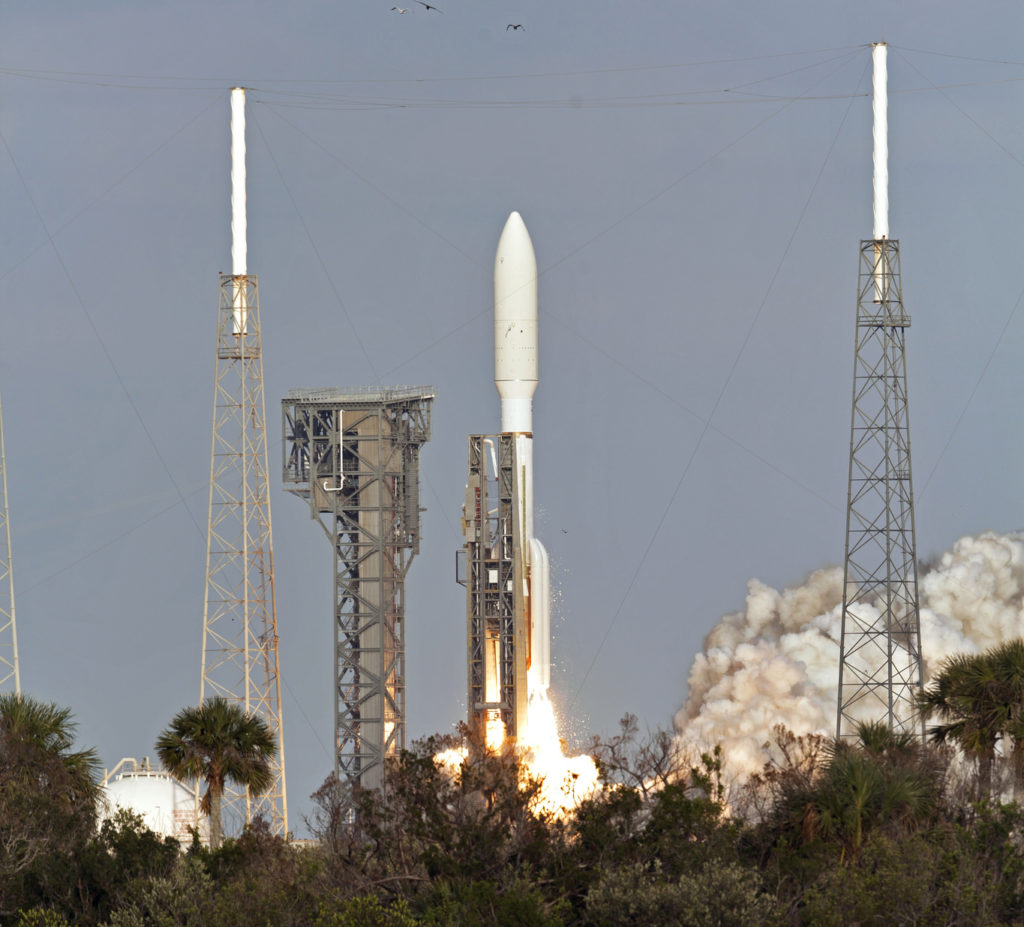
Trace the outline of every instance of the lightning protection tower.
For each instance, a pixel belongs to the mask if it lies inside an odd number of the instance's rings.
[[[888,238],[886,45],[873,45],[874,85],[874,238],[861,243],[854,373],[837,722],[837,737],[852,736],[859,721],[883,721],[893,730],[922,735],[923,728],[914,706],[914,697],[922,682],[922,668],[904,334],[911,324],[902,300],[898,241]]]
[[[0,691],[11,691],[20,695],[20,676],[15,615],[15,609],[6,471],[2,421],[2,411],[0,411],[0,503]]]
[[[283,401],[283,478],[286,490],[308,501],[311,517],[319,522],[334,551],[334,661],[335,773],[343,784],[370,789],[383,785],[386,756],[398,754],[406,745],[405,652],[405,578],[420,545],[419,450],[429,438],[432,388],[426,387],[341,391],[334,389],[291,390]]]
[[[232,273],[220,275],[202,662],[200,701],[218,695],[264,720],[275,736],[279,750],[272,764],[272,785],[257,798],[230,785],[225,788],[223,810],[226,831],[263,815],[275,834],[288,834],[276,610],[257,277],[247,273],[245,188],[244,89],[231,90],[232,182]]]

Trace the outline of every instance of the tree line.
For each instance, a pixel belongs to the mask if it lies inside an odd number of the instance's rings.
[[[565,815],[538,811],[539,784],[513,754],[489,755],[465,728],[455,735],[430,737],[391,759],[383,789],[350,792],[331,776],[317,792],[308,825],[317,839],[309,846],[276,836],[259,820],[234,839],[219,837],[219,799],[227,780],[263,789],[274,744],[263,724],[218,699],[180,712],[157,740],[157,754],[172,773],[205,781],[204,805],[211,817],[210,847],[158,837],[127,811],[97,824],[98,761],[94,751],[76,749],[71,711],[18,696],[0,696],[0,925],[221,926],[340,927],[651,925],[963,925],[1024,924],[1024,814],[1018,804],[1024,736],[1024,641],[978,654],[951,658],[918,697],[925,739],[864,723],[851,740],[773,731],[773,760],[740,788],[723,780],[721,750],[692,755],[667,731],[644,732],[630,715],[610,738],[595,738],[590,748],[600,769],[600,788]],[[455,746],[466,756],[455,769],[435,758]]]

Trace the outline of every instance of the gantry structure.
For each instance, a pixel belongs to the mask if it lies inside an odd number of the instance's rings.
[[[320,524],[334,550],[333,590],[335,774],[350,790],[379,788],[384,782],[385,759],[406,747],[405,612],[405,581],[411,562],[420,549],[419,450],[429,438],[432,387],[301,390],[291,390],[283,401],[283,480],[287,491],[307,501],[311,517]]]
[[[523,520],[516,517],[525,500],[519,499],[515,433],[468,436],[468,476],[463,521],[465,544],[457,561],[457,581],[467,589],[468,689],[468,721],[477,738],[495,745],[487,735],[490,731],[514,744],[527,711],[527,646],[523,540],[518,529]]]
[[[12,692],[20,695],[20,681],[11,546],[5,451],[3,435],[2,414],[0,409],[0,494],[0,579],[0,692]]]
[[[271,766],[272,784],[259,798],[229,783],[224,789],[223,810],[226,834],[262,815],[276,834],[287,835],[288,829],[277,622],[257,277],[246,274],[220,275],[212,444],[200,702],[217,695],[266,721],[279,747]]]

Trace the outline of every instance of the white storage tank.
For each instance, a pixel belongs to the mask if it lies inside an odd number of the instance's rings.
[[[122,759],[112,770],[106,773],[101,784],[100,821],[112,817],[120,807],[138,814],[149,829],[163,837],[174,837],[186,845],[191,841],[191,829],[195,824],[195,794],[166,771],[154,769],[147,756],[141,763],[133,758]],[[209,831],[208,819],[201,815],[198,824],[201,842],[207,843]]]

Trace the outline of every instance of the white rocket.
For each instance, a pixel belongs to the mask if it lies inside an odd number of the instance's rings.
[[[518,514],[523,553],[528,647],[528,687],[530,692],[548,687],[550,676],[550,607],[548,554],[541,543],[534,536],[532,399],[538,383],[538,338],[537,267],[532,242],[519,212],[511,212],[500,237],[495,258],[494,285],[495,289],[494,314],[495,382],[501,401],[501,433],[514,435],[518,468],[516,475],[522,507]]]

